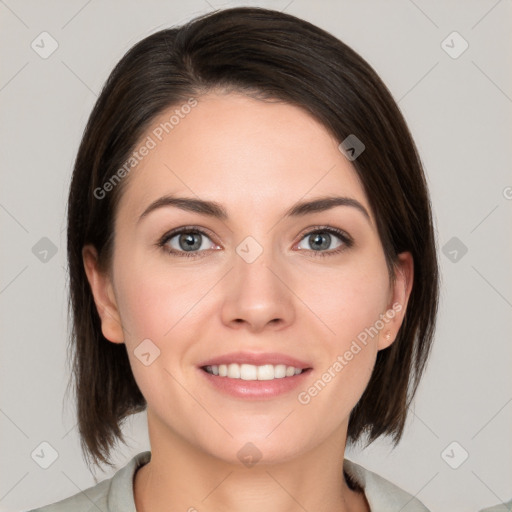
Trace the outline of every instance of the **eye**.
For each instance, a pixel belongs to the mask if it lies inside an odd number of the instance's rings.
[[[180,257],[202,257],[206,251],[219,249],[219,246],[213,242],[210,237],[204,230],[194,227],[188,226],[175,229],[165,234],[157,244],[160,247],[168,254]],[[306,250],[315,256],[326,256],[338,254],[352,246],[354,242],[350,236],[343,231],[333,227],[318,226],[313,230],[306,233],[302,238],[306,243],[306,247],[301,247],[302,242],[297,245],[297,248],[302,251]]]
[[[216,249],[218,246],[212,242],[209,236],[201,229],[189,227],[183,227],[172,231],[164,235],[157,245],[163,248],[167,253],[179,256],[192,257],[201,256],[198,253],[211,249]]]
[[[350,236],[341,230],[331,227],[319,227],[305,234],[303,239],[306,243],[306,247],[297,246],[299,250],[308,250],[315,256],[325,256],[337,254],[350,247],[353,245],[353,241]]]

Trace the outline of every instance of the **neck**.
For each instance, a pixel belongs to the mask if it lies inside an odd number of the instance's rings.
[[[151,461],[137,471],[134,481],[134,495],[137,512],[156,512],[174,510],[193,512],[228,512],[242,510],[246,512],[259,512],[266,510],[285,512],[302,512],[307,509],[319,512],[370,512],[364,494],[350,489],[343,475],[343,459],[346,435],[337,435],[311,450],[279,463],[267,464],[260,462],[247,466],[225,461],[206,453],[176,434],[167,432],[164,437],[151,419],[148,412],[149,431],[152,451]]]

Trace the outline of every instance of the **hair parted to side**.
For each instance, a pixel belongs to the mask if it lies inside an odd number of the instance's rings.
[[[202,16],[178,28],[162,30],[143,39],[130,49],[112,71],[90,115],[76,158],[68,199],[68,259],[72,332],[69,344],[80,437],[86,460],[110,465],[110,452],[118,440],[125,442],[121,430],[122,422],[130,415],[145,409],[146,402],[133,377],[125,345],[112,343],[103,337],[99,318],[85,271],[81,252],[84,245],[93,244],[97,249],[101,268],[110,271],[116,208],[129,175],[100,200],[95,194],[123,165],[155,117],[171,106],[183,104],[212,90],[232,90],[271,100],[279,100],[303,108],[323,124],[340,142],[353,133],[365,144],[365,151],[352,163],[362,183],[375,216],[389,271],[392,277],[398,252],[411,251],[414,261],[414,280],[405,318],[394,344],[378,353],[375,367],[367,388],[351,414],[348,429],[348,441],[353,442],[365,436],[369,443],[382,435],[390,435],[396,444],[402,436],[409,404],[415,393],[427,360],[433,338],[438,304],[438,266],[430,200],[421,161],[405,121],[389,91],[368,63],[340,40],[312,24],[288,14],[260,8],[233,8]]]

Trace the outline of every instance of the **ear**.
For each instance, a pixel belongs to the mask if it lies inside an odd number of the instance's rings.
[[[83,247],[82,254],[85,270],[93,295],[97,310],[101,320],[101,326],[104,337],[114,343],[124,343],[124,336],[119,313],[110,276],[99,268],[97,252],[95,247],[91,245],[87,245]]]
[[[395,265],[395,279],[390,292],[390,298],[386,311],[383,316],[385,316],[384,320],[385,324],[383,329],[379,332],[378,351],[388,347],[394,342],[405,317],[408,302],[413,285],[414,265],[412,254],[409,252],[403,252],[398,255],[398,260]]]

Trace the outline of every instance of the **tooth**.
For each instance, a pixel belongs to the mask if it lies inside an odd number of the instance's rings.
[[[241,365],[240,366],[240,378],[243,380],[257,380],[257,378],[258,370],[256,366],[248,364],[243,364]]]
[[[276,365],[274,368],[274,378],[284,378],[286,375],[286,365]]]
[[[235,378],[239,379],[240,377],[240,367],[237,363],[233,363],[228,365],[227,377],[231,378]]]
[[[209,373],[213,375],[235,379],[240,379],[248,381],[281,379],[279,378],[290,377],[301,374],[303,370],[291,366],[287,366],[283,364],[274,365],[270,364],[258,366],[250,364],[246,364],[230,363],[232,364],[208,365],[204,369]]]
[[[272,380],[274,377],[274,369],[273,365],[268,364],[270,365],[266,365],[260,366],[258,368],[258,380]]]

